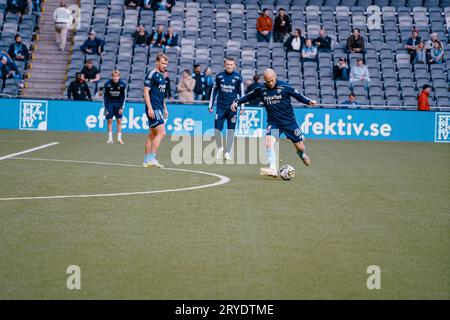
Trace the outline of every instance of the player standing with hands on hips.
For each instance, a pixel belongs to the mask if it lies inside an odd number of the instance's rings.
[[[214,125],[215,127],[215,138],[217,145],[216,159],[220,159],[223,153],[222,132],[225,119],[227,122],[227,137],[225,155],[225,160],[231,160],[231,150],[233,145],[234,133],[237,117],[236,110],[232,111],[231,106],[234,100],[244,94],[244,85],[242,76],[238,73],[234,71],[235,67],[235,61],[233,57],[226,57],[224,64],[224,71],[217,74],[214,85],[209,104],[209,112],[212,113],[215,98],[217,97],[216,112]]]
[[[291,96],[300,102],[309,105],[316,105],[316,101],[308,98],[292,87],[292,86],[285,82],[277,80],[275,71],[271,69],[266,69],[264,73],[265,84],[257,87],[252,91],[246,95],[234,101],[230,109],[236,111],[239,104],[245,103],[256,98],[261,98],[265,107],[267,114],[267,129],[265,143],[266,151],[270,166],[269,168],[261,168],[261,175],[278,176],[277,165],[277,160],[274,146],[281,133],[284,133],[293,143],[298,155],[307,167],[312,163],[309,157],[305,152],[305,147],[303,135],[297,122],[291,102]]]
[[[120,79],[120,71],[116,70],[112,70],[112,78],[106,81],[104,87],[104,100],[105,114],[107,121],[108,137],[107,144],[113,144],[113,117],[115,117],[117,122],[117,140],[119,144],[124,144],[122,137],[122,129],[121,120],[123,116],[123,111],[126,93],[126,83]]]
[[[165,121],[168,117],[168,113],[165,101],[166,87],[166,82],[164,78],[164,73],[168,64],[168,57],[162,53],[158,53],[156,57],[156,65],[154,69],[148,73],[144,81],[144,88],[143,92],[147,116],[149,123],[149,133],[146,140],[143,166],[149,168],[163,168],[164,166],[157,161],[156,156],[158,148],[166,133],[165,130]]]

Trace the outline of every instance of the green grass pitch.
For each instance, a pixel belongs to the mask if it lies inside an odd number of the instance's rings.
[[[204,189],[113,197],[0,201],[0,299],[450,299],[450,144],[437,144],[307,140],[307,146],[313,165],[305,168],[286,139],[280,143],[281,162],[296,167],[296,177],[290,182],[259,177],[259,165],[174,165],[170,163],[171,142],[168,137],[161,147],[159,160],[167,166],[219,174],[231,178],[226,184]],[[218,182],[218,177],[185,172],[141,168],[144,135],[124,135],[126,145],[105,145],[106,134],[0,131],[0,157],[55,141],[61,144],[19,156],[26,158],[60,159],[131,164],[137,167],[122,167],[97,164],[6,159],[0,161],[0,198],[56,195],[99,194],[185,188]],[[68,265],[78,265],[81,269],[81,290],[67,290]],[[369,265],[378,265],[381,269],[381,290],[369,290],[366,285]]]

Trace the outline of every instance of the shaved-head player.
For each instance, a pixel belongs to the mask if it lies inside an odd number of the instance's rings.
[[[291,100],[291,96],[300,102],[309,105],[315,105],[316,101],[308,98],[295,89],[286,82],[278,80],[275,72],[271,69],[266,69],[264,73],[264,78],[265,84],[257,87],[254,90],[233,102],[231,109],[236,111],[239,104],[245,103],[259,97],[263,101],[267,114],[267,135],[265,141],[267,156],[270,164],[270,168],[261,168],[261,175],[278,176],[277,165],[277,160],[274,146],[280,134],[284,133],[286,137],[292,141],[296,150],[298,155],[306,166],[310,165],[311,161],[305,150],[304,137],[296,120]]]

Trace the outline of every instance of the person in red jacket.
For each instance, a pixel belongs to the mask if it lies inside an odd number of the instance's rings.
[[[429,96],[432,89],[432,88],[429,84],[425,84],[424,86],[423,84],[422,90],[418,97],[418,110],[423,111],[430,111]]]
[[[265,8],[264,8],[261,14],[257,20],[257,41],[260,42],[270,42],[271,35],[273,26],[273,21],[271,17],[269,15],[269,9]]]

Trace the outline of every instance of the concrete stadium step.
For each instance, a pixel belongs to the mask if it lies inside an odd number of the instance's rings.
[[[61,71],[61,66],[58,64],[49,65],[49,64],[38,62],[31,62],[31,67],[30,71],[32,70],[38,72],[53,73],[57,72],[60,73]],[[64,67],[64,73],[65,71],[65,65]]]
[[[63,94],[63,89],[65,85],[67,68],[71,55],[70,50],[73,40],[74,33],[69,31],[67,37],[66,52],[61,52],[56,42],[53,15],[54,10],[59,7],[59,0],[47,0],[43,5],[44,11],[40,19],[39,28],[35,43],[35,48],[33,52],[33,58],[31,61],[32,66],[28,73],[28,78],[26,82],[26,88],[24,89],[23,96],[44,97],[61,97]],[[67,5],[77,4],[77,0],[65,0]]]
[[[64,73],[58,72],[35,72],[29,75],[29,80],[31,80],[35,81],[39,80],[43,82],[54,81],[60,83],[61,81],[65,81],[65,71]]]
[[[49,98],[59,98],[63,96],[64,95],[59,93],[59,92],[54,94],[50,93],[48,89],[33,89],[27,88],[23,90],[26,97],[32,97],[39,98],[41,99],[46,97]]]

